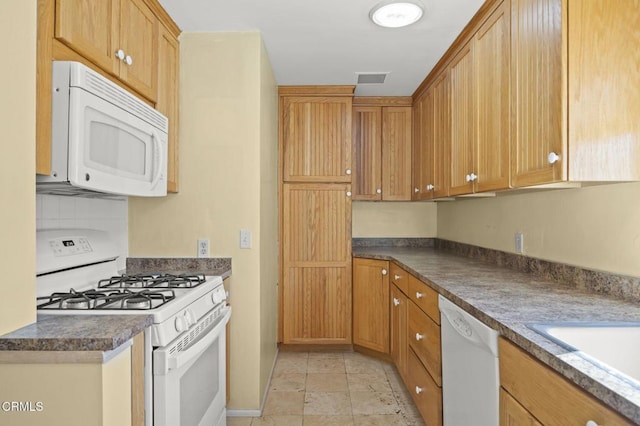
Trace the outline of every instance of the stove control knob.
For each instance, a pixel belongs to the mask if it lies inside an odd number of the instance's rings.
[[[187,309],[184,313],[185,321],[186,323],[188,328],[189,328],[194,325],[195,325],[196,321],[195,315],[191,309]]]
[[[177,316],[175,319],[175,328],[177,332],[183,332],[187,327],[186,320],[184,316]]]
[[[224,301],[226,297],[224,290],[220,290],[222,291],[214,291],[212,295],[212,300],[215,305],[216,305]]]

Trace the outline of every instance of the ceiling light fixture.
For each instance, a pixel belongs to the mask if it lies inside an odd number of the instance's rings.
[[[423,5],[417,1],[407,1],[387,0],[378,4],[372,8],[369,15],[371,20],[376,24],[383,27],[396,28],[407,26],[412,24],[420,20],[423,14]]]

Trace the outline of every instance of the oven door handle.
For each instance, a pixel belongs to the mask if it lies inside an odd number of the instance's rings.
[[[191,361],[194,360],[212,344],[220,335],[226,326],[231,314],[231,309],[229,306],[224,315],[219,322],[198,341],[183,351],[179,352],[172,356],[169,354],[167,349],[159,349],[154,352],[154,368],[159,366],[162,371],[157,371],[154,373],[166,374],[170,371],[179,369]],[[161,362],[157,364],[158,358],[164,358],[166,363]],[[164,368],[160,366],[164,364]]]

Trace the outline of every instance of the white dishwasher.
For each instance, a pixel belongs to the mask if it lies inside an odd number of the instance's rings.
[[[498,333],[440,295],[439,300],[439,308],[441,315],[442,371],[443,415],[444,426],[465,426],[469,425],[486,426],[497,426],[499,422],[499,374],[497,341]]]

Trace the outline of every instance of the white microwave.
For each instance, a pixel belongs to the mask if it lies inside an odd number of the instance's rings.
[[[51,175],[37,175],[37,192],[57,195],[116,196],[165,196],[167,189],[167,163],[168,119],[163,115],[127,91],[81,63],[66,61],[53,61]]]

